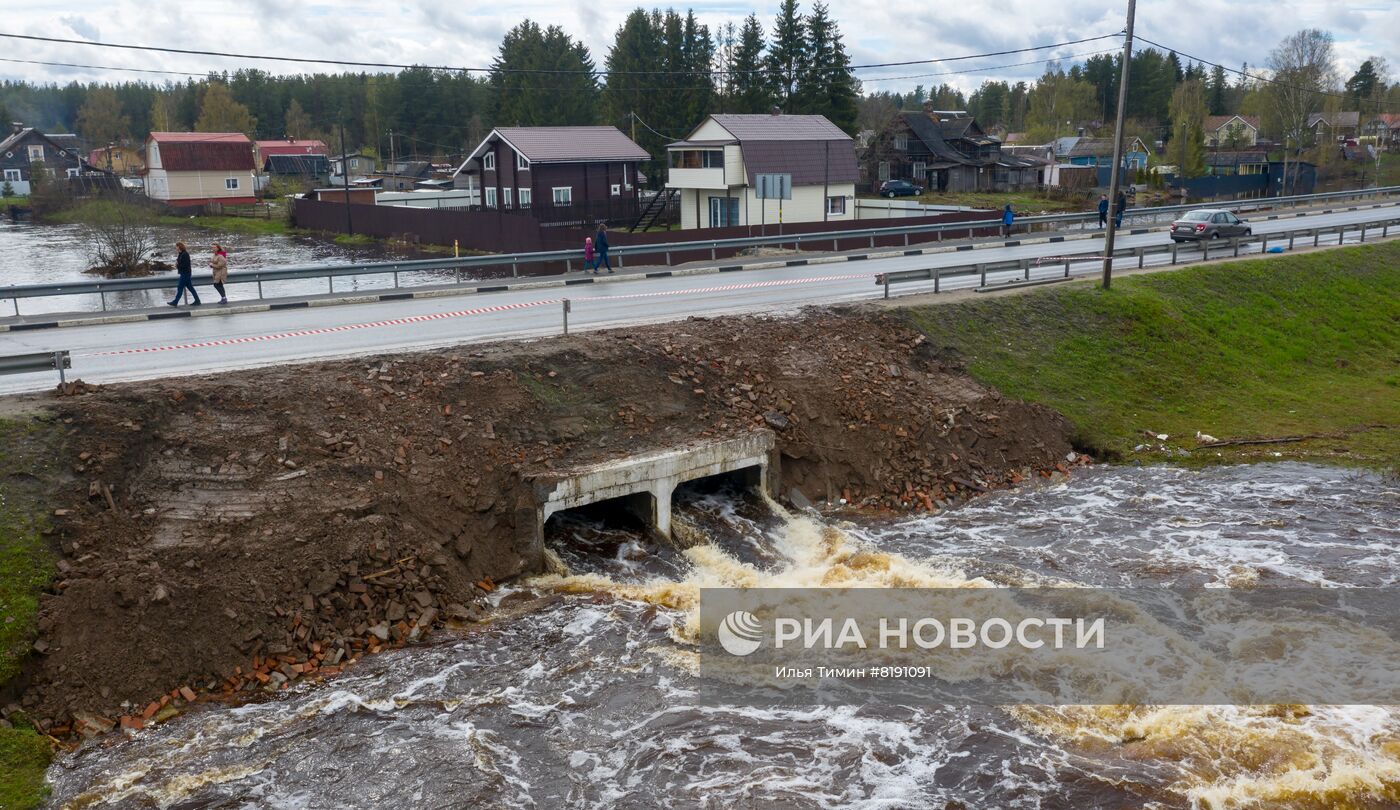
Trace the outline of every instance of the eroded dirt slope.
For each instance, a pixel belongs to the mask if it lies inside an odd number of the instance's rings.
[[[336,671],[365,652],[416,640],[444,618],[473,619],[481,596],[497,582],[528,573],[535,518],[526,475],[763,426],[775,432],[782,455],[782,482],[814,500],[845,498],[871,507],[929,509],[1063,464],[1070,452],[1068,423],[1046,408],[1008,400],[974,382],[920,335],[881,314],[816,310],[798,318],[724,318],[542,341],[323,363],[109,387],[54,403],[54,418],[66,433],[66,482],[54,483],[55,541],[62,549],[59,578],[41,606],[39,650],[17,690],[29,715],[57,733],[101,728],[120,718],[138,725],[201,692],[253,695],[311,675]]]

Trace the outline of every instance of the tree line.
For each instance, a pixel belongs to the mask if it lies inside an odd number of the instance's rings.
[[[600,71],[588,47],[558,27],[525,20],[506,33],[490,69],[483,73],[415,67],[392,73],[328,73],[277,75],[251,68],[157,84],[147,82],[44,84],[10,81],[0,83],[0,121],[18,120],[51,132],[78,132],[95,148],[114,142],[139,142],[151,131],[240,131],[258,139],[317,138],[338,149],[343,126],[346,149],[382,156],[457,156],[475,146],[493,126],[616,125],[660,158],[666,142],[682,138],[711,112],[758,113],[777,106],[789,113],[820,113],[854,134],[859,85],[849,70],[850,63],[839,26],[824,3],[816,2],[805,14],[796,0],[784,0],[770,33],[756,16],[712,30],[691,12],[636,8],[617,30]]]

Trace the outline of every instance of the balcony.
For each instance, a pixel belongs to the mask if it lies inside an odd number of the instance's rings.
[[[722,190],[728,188],[723,167],[715,168],[670,168],[667,183],[667,188],[681,188]]]

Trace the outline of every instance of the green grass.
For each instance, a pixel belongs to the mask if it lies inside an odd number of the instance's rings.
[[[161,224],[186,227],[191,226],[209,230],[253,234],[286,235],[296,233],[296,229],[290,227],[283,218],[275,216],[271,219],[248,217],[226,216],[195,216],[163,215],[158,219]]]
[[[52,756],[52,750],[48,741],[30,728],[0,728],[0,807],[9,810],[27,810],[39,807],[49,792],[43,776]]]
[[[344,246],[361,246],[373,244],[377,241],[374,237],[362,234],[341,234],[334,237],[333,241],[337,244]]]
[[[1014,397],[1044,403],[1066,415],[1075,424],[1078,444],[1101,455],[1123,457],[1144,440],[1142,430],[1170,434],[1172,443],[1191,449],[1196,430],[1221,438],[1346,432],[1344,436],[1286,444],[1249,446],[1221,452],[1223,461],[1284,456],[1400,469],[1400,242],[1230,263],[1118,279],[1109,292],[1084,283],[954,304],[911,308],[906,315],[939,346],[953,347],[965,357],[972,375]],[[1215,461],[1214,451],[1194,453],[1198,460]],[[1355,430],[1368,425],[1385,425],[1381,429]]]
[[[8,197],[0,197],[0,208],[6,208],[10,206],[26,207],[30,204],[28,196],[21,196],[17,195]]]
[[[48,422],[37,418],[0,419],[0,686],[18,674],[35,636],[39,596],[53,576],[54,555],[44,537],[47,521],[44,497],[57,477],[55,462],[61,435]],[[43,773],[49,760],[48,742],[28,728],[0,729],[0,808],[25,808],[38,806],[44,794]]]

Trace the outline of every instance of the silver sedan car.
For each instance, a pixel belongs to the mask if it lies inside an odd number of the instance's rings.
[[[1170,236],[1173,241],[1180,242],[1191,240],[1202,240],[1251,235],[1252,231],[1246,221],[1223,209],[1202,209],[1189,212],[1171,224]]]

